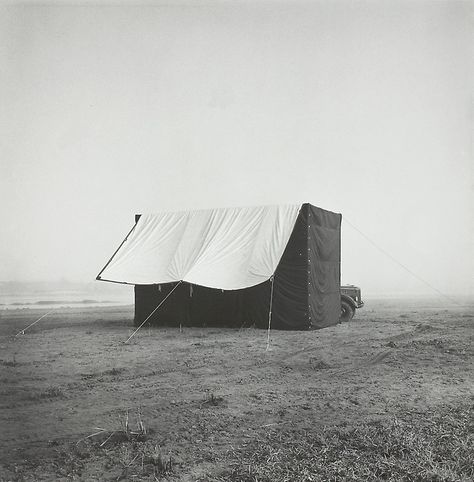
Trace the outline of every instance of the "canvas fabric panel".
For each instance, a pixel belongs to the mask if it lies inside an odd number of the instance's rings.
[[[308,303],[311,320],[311,328],[316,329],[327,327],[339,323],[341,309],[340,292],[341,226],[342,216],[308,204],[304,211],[307,216],[308,232],[308,276],[309,294]]]
[[[149,319],[150,324],[158,326],[208,326],[247,327],[251,326],[262,327],[267,327],[270,289],[270,280],[255,286],[238,290],[222,290],[183,283],[178,286],[166,302]],[[135,285],[135,325],[139,326],[176,285],[176,282],[164,285]]]
[[[301,209],[290,239],[274,276],[274,290],[272,316],[272,328],[277,329],[308,329],[310,325],[308,302],[308,281],[307,242],[307,218],[305,214],[308,204],[304,204]]]
[[[298,216],[300,205],[286,205],[205,210],[142,215],[129,235],[99,275],[97,279],[138,285],[153,284],[162,284],[184,281],[200,286],[230,290],[243,289],[263,283],[273,275],[285,249]]]

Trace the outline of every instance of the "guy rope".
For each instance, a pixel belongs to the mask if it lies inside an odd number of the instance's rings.
[[[167,299],[176,289],[182,282],[182,280],[180,280],[176,285],[167,295],[159,304],[147,317],[139,326],[129,337],[124,343],[128,343],[128,342],[141,328],[150,318],[163,304]]]

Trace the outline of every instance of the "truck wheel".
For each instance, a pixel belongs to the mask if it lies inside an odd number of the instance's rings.
[[[349,322],[354,317],[355,311],[354,307],[350,305],[347,301],[341,300],[341,307],[340,322]]]

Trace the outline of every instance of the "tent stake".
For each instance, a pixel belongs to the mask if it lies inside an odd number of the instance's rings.
[[[268,322],[267,337],[267,343],[265,352],[269,350],[270,342],[271,319],[272,315],[272,311],[273,293],[274,280],[274,276],[272,276],[271,279],[271,291],[270,295],[269,316]]]
[[[182,282],[182,280],[180,280],[176,285],[160,303],[148,316],[140,325],[129,337],[124,343],[128,343],[128,342],[140,329],[148,320],[162,305],[166,300],[173,292]]]

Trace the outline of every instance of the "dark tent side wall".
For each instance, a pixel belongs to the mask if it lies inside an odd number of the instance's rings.
[[[272,308],[272,328],[277,329],[304,330],[310,327],[308,300],[308,285],[307,238],[307,223],[305,212],[307,205],[303,205],[300,210],[291,235],[282,257],[279,263],[274,276],[274,288]]]
[[[303,215],[307,214],[308,236],[308,278],[309,292],[308,301],[311,324],[311,328],[316,329],[327,327],[338,323],[341,311],[340,286],[341,238],[341,226],[342,216],[338,214],[307,204]]]
[[[194,285],[182,282],[149,320],[151,324],[162,326],[225,326],[230,327],[254,326],[264,327],[268,322],[268,312],[271,283],[266,282],[250,288],[226,291]],[[171,283],[162,285],[135,285],[135,324],[139,325],[173,289],[177,283]]]
[[[308,204],[303,204],[288,243],[274,276],[271,329],[303,330],[333,325],[339,323],[340,307],[340,228],[341,216]],[[268,327],[268,322],[272,284],[271,280],[252,287],[228,291],[181,283],[157,311],[150,318],[149,323],[161,326],[217,326],[240,327],[253,326],[264,328]],[[170,283],[161,285],[135,285],[135,325],[141,324],[178,283]]]

